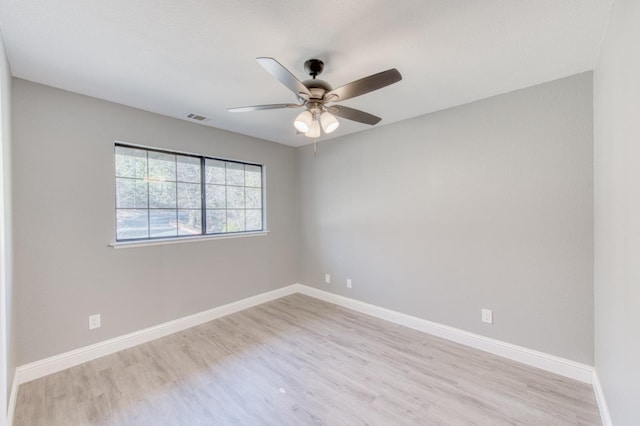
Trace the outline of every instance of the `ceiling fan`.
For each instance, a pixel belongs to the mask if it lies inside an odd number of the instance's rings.
[[[380,122],[381,118],[363,111],[339,105],[333,104],[377,90],[400,81],[402,77],[398,70],[394,68],[374,74],[333,89],[327,82],[316,78],[323,71],[324,63],[318,59],[309,59],[304,64],[305,71],[313,78],[301,82],[286,68],[273,58],[267,57],[260,57],[256,59],[260,65],[296,95],[298,103],[291,103],[260,105],[232,108],[227,109],[231,112],[242,112],[289,108],[306,108],[294,119],[294,126],[298,131],[308,137],[315,138],[319,137],[321,133],[320,128],[326,133],[331,133],[337,129],[339,122],[335,116],[365,124],[374,125]]]

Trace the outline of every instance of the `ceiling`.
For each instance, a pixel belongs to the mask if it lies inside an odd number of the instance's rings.
[[[296,102],[295,96],[267,72],[254,59],[263,55],[275,58],[302,80],[307,79],[302,65],[307,58],[321,58],[326,64],[321,77],[335,88],[356,79],[394,67],[403,74],[402,82],[342,103],[382,117],[379,126],[593,69],[604,33],[613,0],[353,0],[349,1],[255,0],[0,0],[0,24],[13,76],[181,119],[192,112],[209,118],[202,124],[298,147],[312,141],[296,133],[291,123],[299,110],[284,109],[244,113],[229,113],[226,108],[247,105]],[[319,141],[365,130],[371,126],[340,119],[341,125],[332,135],[323,135]]]

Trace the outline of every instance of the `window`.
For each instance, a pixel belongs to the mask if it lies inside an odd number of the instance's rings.
[[[116,208],[116,240],[121,241],[179,237],[199,235],[222,234],[263,231],[262,165],[258,165],[180,153],[116,144],[115,150]]]

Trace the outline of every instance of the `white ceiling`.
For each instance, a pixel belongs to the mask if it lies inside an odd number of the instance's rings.
[[[254,60],[260,56],[273,56],[302,80],[306,79],[302,63],[309,58],[321,58],[325,63],[325,72],[320,76],[335,88],[356,79],[394,67],[403,74],[402,82],[345,102],[345,106],[361,109],[384,118],[378,126],[593,69],[613,0],[325,0],[319,1],[283,0],[0,0],[0,24],[13,76],[182,119],[192,112],[208,117],[207,125],[294,146],[310,143],[310,139],[296,135],[291,122],[299,110],[275,110],[245,113],[228,113],[225,108],[246,105],[296,102],[295,97]],[[341,119],[340,129],[322,140],[364,130],[371,127]]]

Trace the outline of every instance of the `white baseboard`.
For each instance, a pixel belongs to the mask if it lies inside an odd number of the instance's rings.
[[[394,323],[404,326],[503,357],[586,383],[591,383],[593,367],[573,361],[487,337],[459,329],[369,304],[305,285],[297,285],[296,290],[300,293],[335,304]]]
[[[9,420],[13,421],[18,385],[80,364],[125,349],[258,305],[295,293],[300,293],[391,322],[532,366],[586,383],[593,383],[604,425],[611,426],[609,414],[601,387],[593,368],[587,365],[483,336],[445,325],[412,316],[300,284],[294,284],[254,296],[198,313],[61,354],[20,366],[16,370],[10,397]]]
[[[592,383],[596,399],[599,409],[602,421],[602,426],[612,426],[613,424],[602,386],[596,371],[594,367]]]
[[[6,422],[7,426],[13,426],[14,417],[15,415],[15,411],[17,400],[18,387],[19,387],[18,375],[17,368],[13,376],[13,380],[10,392],[7,410],[7,420]]]
[[[198,313],[124,335],[27,364],[20,366],[16,369],[16,381],[14,378],[14,385],[28,382],[106,355],[184,330],[227,315],[298,292],[298,285],[291,285],[237,301]]]
[[[587,365],[483,336],[459,329],[394,311],[300,284],[295,284],[234,302],[205,311],[74,350],[20,366],[15,370],[18,385],[115,352],[153,340],[269,301],[298,292],[322,300],[420,331],[529,365],[587,383],[592,383],[593,375],[593,368]]]

